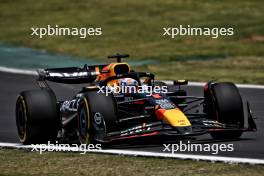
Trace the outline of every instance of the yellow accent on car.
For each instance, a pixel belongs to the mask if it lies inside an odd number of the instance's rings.
[[[176,108],[174,109],[166,110],[163,115],[164,116],[164,120],[168,121],[168,123],[174,127],[191,126],[191,124],[187,117],[185,115],[180,109]]]
[[[128,74],[130,72],[130,68],[129,64],[125,63],[112,63],[111,65],[110,63],[109,70],[110,71],[109,74],[111,76],[116,76],[115,69],[117,67],[127,67],[128,70],[127,71]]]
[[[101,74],[100,73],[100,71],[99,67],[95,67],[96,76],[97,75]]]
[[[87,131],[89,131],[90,131],[90,125],[91,127],[90,120],[90,114],[89,105],[87,99],[85,97],[83,98],[85,105],[86,110],[85,108],[87,115],[86,113],[87,117]],[[86,135],[85,145],[86,144],[90,144],[91,142],[91,134],[90,136],[89,132],[87,132]]]
[[[22,113],[24,113],[25,121],[25,128],[24,126],[25,130],[24,135],[23,136],[19,136],[20,141],[23,143],[26,141],[27,137],[27,113],[26,104],[24,99],[21,95],[20,97],[22,102],[24,112]]]

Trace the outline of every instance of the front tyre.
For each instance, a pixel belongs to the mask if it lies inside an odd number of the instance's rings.
[[[116,113],[116,103],[114,97],[111,95],[106,96],[105,94],[101,93],[97,93],[96,89],[95,91],[90,91],[83,93],[83,94],[79,101],[78,108],[78,125],[79,137],[80,143],[87,144],[98,142],[98,138],[96,138],[96,136],[100,136],[101,141],[102,139],[101,137],[110,132],[112,132],[116,130],[116,122],[117,118]],[[100,135],[96,134],[100,133]]]
[[[239,130],[240,129],[244,127],[244,117],[243,104],[242,99],[236,86],[232,83],[227,82],[221,83],[215,83],[209,82],[205,91],[205,111],[209,118],[216,120],[219,122],[229,125],[233,125],[237,126],[238,129],[237,131],[215,131],[210,133],[213,138],[216,139],[229,139],[238,138],[242,135],[242,131]]]
[[[80,99],[78,109],[78,121],[79,137],[80,143],[84,144],[88,144],[93,143],[93,138],[94,136],[92,127],[91,122],[92,124],[91,116],[90,105],[89,107],[87,96],[86,98],[85,96]]]

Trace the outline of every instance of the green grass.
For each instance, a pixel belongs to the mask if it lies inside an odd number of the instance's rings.
[[[264,173],[264,166],[256,165],[229,164],[219,163],[198,162],[186,160],[166,159],[135,157],[127,157],[123,156],[87,154],[83,155],[76,153],[63,153],[47,152],[41,155],[37,153],[24,150],[14,150],[2,149],[0,152],[0,176],[8,176],[26,175],[24,176],[39,175],[47,176],[55,175],[68,176],[79,175],[120,176],[118,175],[127,176],[151,175],[182,176],[180,175],[189,176],[187,175],[196,176],[202,175],[213,176],[218,175],[223,176],[227,175],[238,176],[262,176]]]
[[[177,79],[185,79],[189,80],[202,81],[206,80],[205,78],[213,80],[222,81],[229,81],[239,83],[253,84],[251,83],[264,84],[264,59],[260,57],[248,57],[246,60],[241,57],[231,57],[227,59],[218,59],[207,61],[174,61],[163,63],[161,68],[159,64],[155,65],[143,66],[138,69],[142,71],[147,70],[155,73],[159,73],[158,76],[159,79],[172,79],[170,80]],[[172,74],[167,73],[171,70],[173,70]]]
[[[93,0],[88,1],[80,0],[78,1],[66,0],[61,1],[57,0],[50,1],[16,0],[13,1],[5,0],[0,1],[0,41],[17,45],[22,45],[54,52],[90,58],[105,58],[107,55],[118,52],[129,53],[133,59],[154,59],[160,61],[160,65],[151,65],[144,68],[150,71],[155,71],[160,78],[172,79],[185,77],[197,81],[204,81],[210,79],[215,79],[233,81],[241,83],[255,83],[264,84],[264,69],[261,68],[264,58],[264,17],[263,19],[264,6],[262,0],[235,0],[231,2],[227,0],[202,0],[198,1],[186,0],[151,0],[147,1],[135,0],[118,0],[114,1],[108,0],[101,1]],[[80,39],[77,37],[46,37],[41,39],[31,36],[31,27],[46,27],[48,24],[69,27],[103,27],[103,35],[98,37],[89,37],[85,39]],[[223,37],[216,39],[209,37],[177,37],[173,39],[163,36],[163,27],[174,27],[181,24],[185,26],[189,24],[194,27],[234,27],[235,36]],[[243,62],[242,67],[239,62]]]

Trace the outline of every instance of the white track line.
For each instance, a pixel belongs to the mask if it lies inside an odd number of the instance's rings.
[[[260,85],[248,84],[236,84],[237,87],[240,88],[256,89],[264,89],[264,85]],[[207,83],[205,82],[189,82],[188,85],[193,86],[202,87]],[[173,84],[173,81],[162,80],[166,83],[169,84]]]
[[[217,162],[232,163],[253,164],[264,164],[264,160],[260,159],[246,158],[228,157],[218,156],[203,155],[183,154],[178,154],[164,153],[152,152],[140,151],[124,150],[110,149],[107,149],[103,150],[92,150],[86,153],[91,153],[112,154],[118,155],[133,156],[151,157],[166,158],[171,158],[187,160],[204,161]],[[69,151],[70,148],[70,152],[77,152],[81,153],[84,151],[80,150],[76,150],[74,147],[68,148],[57,146],[51,147],[43,146],[39,146],[36,148],[44,150],[63,151]],[[30,145],[24,145],[17,143],[0,143],[0,147],[4,148],[23,149],[31,149],[31,150],[36,147],[34,147]],[[33,152],[37,152],[39,151],[35,151]]]
[[[5,72],[17,74],[33,75],[37,75],[37,72],[32,70],[26,70],[13,68],[5,67],[0,66],[0,72]],[[237,84],[236,83],[237,87],[241,88],[256,89],[264,89],[264,85],[245,84]],[[203,82],[189,82],[188,85],[193,86],[198,86],[200,87],[205,85],[207,83]],[[168,81],[164,80],[167,84],[173,84],[173,82],[172,81]]]
[[[37,72],[36,71],[28,70],[18,69],[14,68],[4,67],[0,66],[0,71],[3,72],[11,73],[18,74],[33,75],[37,75]]]

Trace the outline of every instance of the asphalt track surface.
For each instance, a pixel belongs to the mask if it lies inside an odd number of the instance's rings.
[[[163,144],[175,144],[179,143],[179,140],[184,140],[185,142],[189,140],[193,143],[206,144],[234,144],[234,151],[230,152],[219,152],[217,156],[224,156],[248,158],[255,158],[264,159],[264,137],[263,133],[264,119],[264,89],[244,88],[239,88],[244,101],[248,100],[255,117],[257,117],[256,121],[258,129],[257,132],[244,133],[240,139],[225,141],[226,140],[219,141],[213,140],[208,134],[189,139],[171,139],[157,138],[145,140],[141,139],[134,141],[124,141],[118,144],[114,144],[112,147],[116,149],[133,150],[142,151],[163,152],[164,148]],[[23,75],[0,72],[0,142],[18,143],[18,140],[15,123],[15,104],[18,93],[24,90],[38,89],[35,79],[35,76]],[[61,100],[70,98],[79,91],[80,86],[69,85],[52,83],[51,86],[55,91],[58,99]],[[203,96],[203,92],[202,88],[197,86],[190,86],[186,89],[189,95]],[[182,152],[189,154],[197,154],[212,155],[211,152]]]

